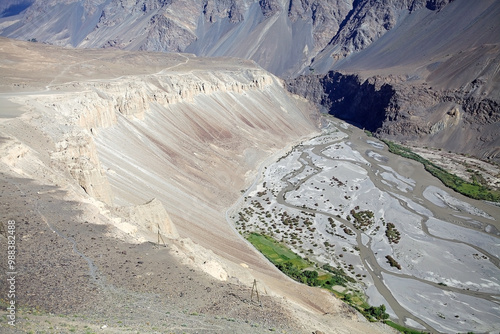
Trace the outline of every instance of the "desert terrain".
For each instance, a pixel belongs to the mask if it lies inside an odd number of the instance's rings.
[[[3,0],[0,6],[0,82],[0,250],[2,256],[0,294],[1,332],[294,333],[386,333],[394,330],[378,321],[370,322],[361,315],[371,306],[383,305],[393,323],[434,333],[479,332],[497,333],[499,329],[499,204],[470,199],[445,187],[418,163],[392,154],[380,139],[402,142],[425,159],[483,188],[499,191],[500,123],[500,2],[494,0],[332,1],[265,0]],[[252,235],[276,240],[305,259],[304,272],[343,273],[331,290],[299,284],[279,270],[251,242]],[[16,301],[16,326],[9,325],[7,306]]]
[[[16,302],[18,306],[16,327],[9,326],[4,312],[0,326],[4,332],[121,332],[260,333],[272,331],[292,333],[358,333],[391,331],[386,325],[369,323],[355,311],[325,291],[296,283],[277,270],[243,239],[226,219],[226,212],[252,182],[261,166],[274,161],[293,145],[320,133],[318,117],[313,106],[285,91],[281,81],[248,61],[236,59],[205,59],[186,54],[137,53],[114,50],[74,50],[1,38],[1,143],[2,221],[4,229],[10,219],[16,222]],[[260,292],[260,301],[251,300],[254,279]],[[7,232],[2,229],[1,248],[7,250]],[[7,264],[2,262],[1,280],[6,279]],[[2,284],[2,295],[6,295],[7,286]]]

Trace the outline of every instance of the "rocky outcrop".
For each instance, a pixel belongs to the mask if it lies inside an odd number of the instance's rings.
[[[140,46],[139,50],[156,51],[163,51],[167,50],[170,52],[181,52],[196,39],[196,35],[178,24],[178,23],[162,14],[155,14],[150,20],[147,28],[148,32],[147,38],[146,38],[144,43]]]
[[[90,196],[109,205],[113,205],[113,194],[105,172],[101,165],[93,138],[103,129],[114,126],[120,116],[130,119],[144,119],[145,115],[151,112],[151,106],[156,104],[166,106],[178,103],[191,103],[199,94],[205,97],[215,94],[241,94],[247,91],[260,90],[278,82],[272,76],[260,70],[247,70],[242,73],[232,72],[221,72],[208,75],[204,72],[181,75],[166,74],[155,76],[155,81],[147,82],[139,82],[124,80],[105,82],[85,82],[71,85],[82,91],[78,93],[60,93],[35,96],[31,103],[22,98],[23,103],[28,103],[34,108],[47,110],[47,115],[55,113],[58,121],[66,123],[66,129],[57,127],[55,123],[50,125],[40,125],[48,128],[56,139],[55,145],[56,149],[51,156],[53,163],[63,170],[67,170],[80,187]],[[62,89],[67,85],[55,86],[55,89]],[[165,231],[173,232],[165,227]]]
[[[500,121],[500,105],[497,99],[479,94],[484,88],[468,84],[469,89],[459,90],[435,90],[426,83],[410,83],[400,78],[376,76],[365,79],[353,74],[344,74],[337,72],[330,72],[325,76],[302,76],[286,81],[287,89],[316,103],[329,113],[375,133],[379,136],[395,140],[419,143],[457,152],[470,154],[478,158],[499,161],[498,148],[499,142],[497,134]]]
[[[362,82],[358,76],[354,75],[346,75],[336,72],[330,72],[325,76],[302,76],[294,79],[288,80],[286,84],[288,89],[293,93],[300,95],[318,104],[327,110],[330,114],[350,122],[371,131],[377,131],[383,124],[387,117],[387,111],[391,106],[392,100],[396,93],[391,85],[385,83],[379,84],[375,78]]]
[[[73,123],[90,131],[96,131],[100,128],[106,128],[116,124],[118,113],[126,117],[142,119],[151,109],[151,102],[167,105],[182,102],[192,102],[197,95],[208,95],[220,92],[235,93],[241,93],[245,91],[262,89],[277,82],[274,77],[260,70],[246,70],[241,73],[233,72],[221,72],[207,75],[203,72],[203,79],[196,73],[181,75],[169,74],[155,75],[156,83],[149,83],[145,84],[127,80],[111,82],[84,82],[74,86],[84,91],[80,93],[68,93],[61,95],[40,96],[36,98],[37,102],[55,110]],[[62,87],[55,86],[55,89],[62,89]]]
[[[409,13],[423,8],[426,4],[426,0],[415,0],[397,1],[391,0],[377,1],[359,0],[353,2],[353,8],[346,16],[337,33],[330,41],[329,45],[334,46],[331,56],[338,60],[344,58],[353,53],[364,49],[393,28],[396,24],[399,18],[405,13]]]
[[[454,0],[427,0],[426,4],[426,8],[427,8],[431,10],[439,10],[441,9],[449,3],[453,1]]]
[[[136,226],[141,229],[144,229],[151,233],[161,235],[170,238],[175,238],[179,237],[178,233],[170,217],[161,202],[158,199],[154,198],[142,205],[118,207],[114,209],[115,213],[126,221]]]
[[[245,7],[244,9],[245,1],[229,0],[203,0],[203,14],[206,20],[212,23],[220,19],[227,17],[231,23],[235,23],[239,22],[243,20],[244,13]]]
[[[262,12],[265,17],[270,17],[280,12],[281,6],[279,2],[279,0],[259,0],[259,4],[261,8]]]
[[[355,5],[356,7],[356,2],[339,0],[331,1],[324,1],[316,0],[312,1],[306,0],[290,0],[288,11],[288,15],[291,22],[296,22],[297,20],[312,21],[312,33],[314,40],[314,50],[310,50],[313,55],[325,48],[339,30],[342,23]]]
[[[108,180],[97,156],[97,151],[94,142],[88,133],[82,132],[65,133],[65,139],[56,143],[56,150],[51,156],[55,163],[59,165],[64,165],[68,169],[70,174],[73,178],[88,195],[109,205],[113,205],[113,195]]]

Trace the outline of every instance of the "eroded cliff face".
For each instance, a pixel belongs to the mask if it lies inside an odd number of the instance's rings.
[[[345,120],[371,131],[377,131],[383,124],[386,118],[387,111],[396,93],[391,85],[387,84],[380,84],[373,79],[364,81],[356,75],[344,75],[338,72],[330,72],[325,76],[303,76],[293,79],[288,80],[286,83],[289,90],[295,94],[303,96],[308,100],[313,101],[331,114],[337,117]]]
[[[34,56],[44,56],[40,68],[55,66],[60,72],[54,74],[49,71],[6,71],[2,89],[9,90],[17,85],[22,74],[29,93],[8,95],[8,100],[20,105],[25,111],[21,118],[8,121],[27,125],[46,140],[50,148],[22,138],[15,131],[16,127],[7,126],[8,142],[3,146],[8,152],[3,161],[26,176],[47,182],[72,184],[78,196],[99,202],[99,210],[126,233],[155,242],[159,230],[167,237],[187,237],[219,254],[227,254],[227,236],[233,232],[225,221],[224,210],[236,199],[264,158],[289,144],[317,131],[313,109],[303,100],[291,97],[284,88],[282,81],[248,61],[233,59],[203,59],[188,55],[137,54],[128,52],[92,51],[92,58],[81,58],[79,50],[60,49],[5,40],[0,40],[9,47],[2,50],[7,53],[29,46],[34,47],[19,68],[38,65],[32,61]],[[84,78],[89,73],[100,73],[94,78]],[[39,170],[29,167],[36,159]],[[27,87],[40,87],[38,93]],[[135,65],[125,70],[131,60]]]

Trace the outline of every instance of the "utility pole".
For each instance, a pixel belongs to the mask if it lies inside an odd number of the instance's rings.
[[[254,291],[256,292],[257,300],[257,301],[261,307],[262,305],[262,304],[260,300],[259,293],[257,287],[257,282],[255,278],[254,280],[251,293],[251,301],[253,301],[253,297]]]

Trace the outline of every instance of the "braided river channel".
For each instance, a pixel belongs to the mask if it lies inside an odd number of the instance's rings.
[[[321,135],[301,143],[273,163],[267,165],[254,183],[244,194],[231,218],[239,232],[244,235],[251,232],[265,234],[285,244],[297,254],[314,262],[320,267],[326,264],[343,270],[357,282],[344,287],[334,287],[345,293],[362,292],[371,306],[384,304],[392,320],[405,326],[434,333],[481,332],[498,332],[500,328],[500,207],[492,203],[470,199],[447,188],[436,178],[426,172],[421,164],[390,153],[383,143],[349,124],[331,120]]]

